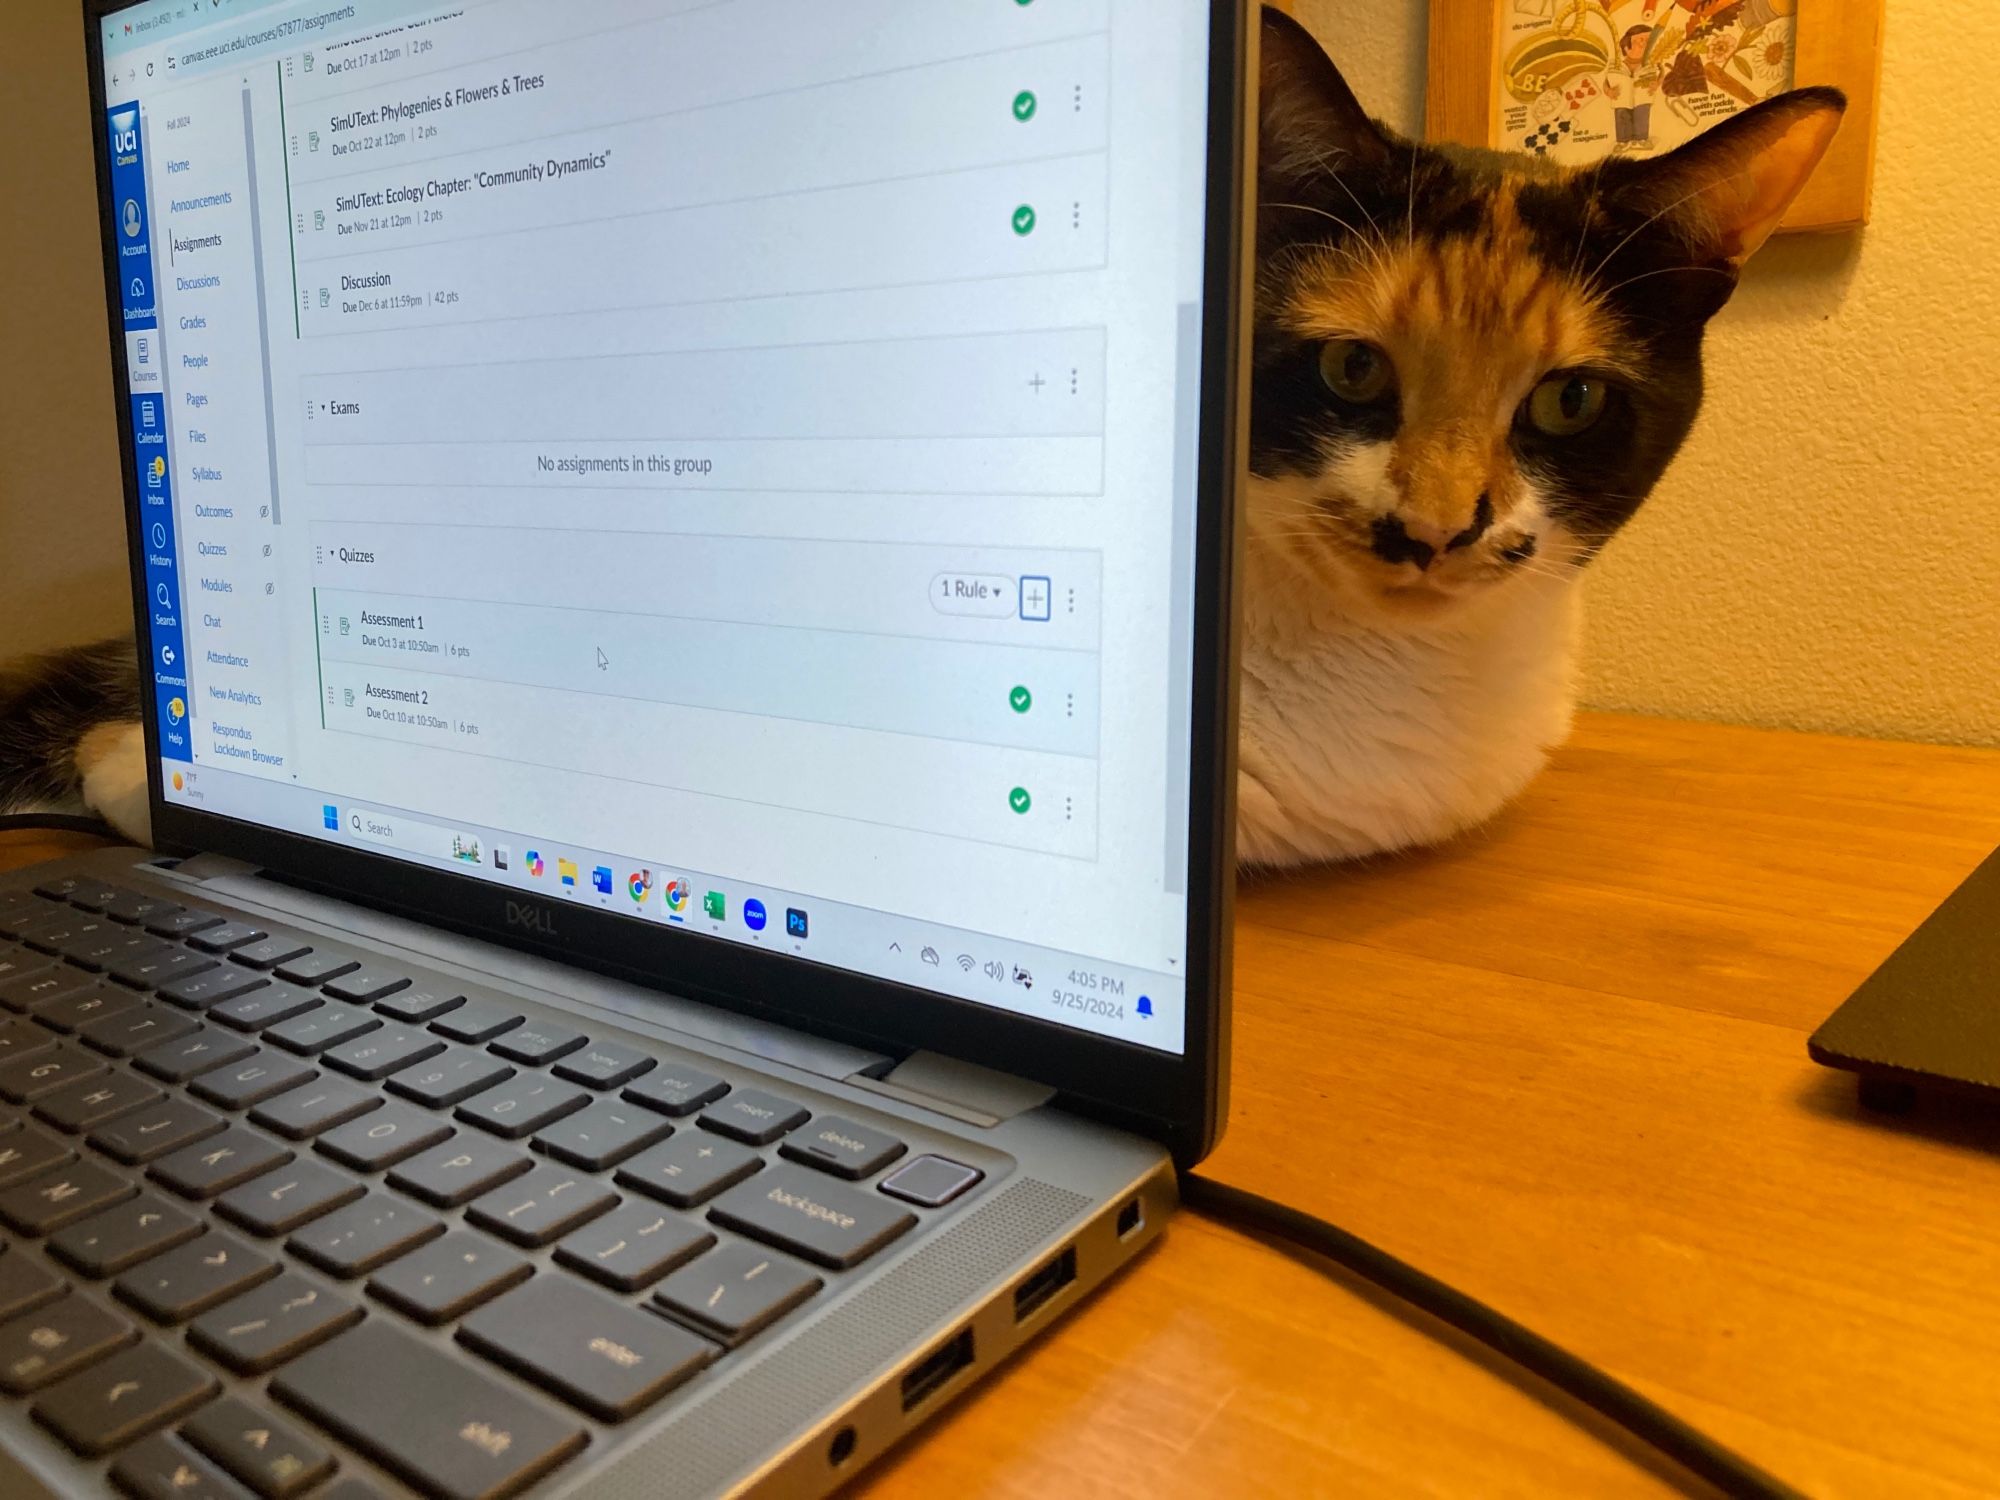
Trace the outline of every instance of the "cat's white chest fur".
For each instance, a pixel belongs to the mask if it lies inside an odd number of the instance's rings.
[[[1485,821],[1526,786],[1570,728],[1580,610],[1574,574],[1536,573],[1518,577],[1441,621],[1405,625],[1366,621],[1275,551],[1257,546],[1254,534],[1245,569],[1238,830],[1238,855],[1244,865],[1278,865],[1350,858],[1444,840]]]

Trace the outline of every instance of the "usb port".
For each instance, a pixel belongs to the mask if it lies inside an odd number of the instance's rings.
[[[972,1364],[974,1356],[973,1331],[967,1327],[926,1356],[905,1374],[901,1383],[902,1406],[905,1412],[910,1412],[952,1380],[954,1376]]]
[[[1015,1323],[1022,1323],[1076,1279],[1076,1255],[1073,1247],[1067,1249],[1019,1283],[1014,1294]]]

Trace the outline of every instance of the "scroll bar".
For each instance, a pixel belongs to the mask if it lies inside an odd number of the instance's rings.
[[[1193,559],[1202,365],[1202,323],[1199,303],[1182,303],[1177,308],[1172,515],[1170,612],[1167,672],[1168,693],[1164,889],[1168,895],[1184,895],[1187,887],[1190,830],[1189,803],[1191,735]]]
[[[269,519],[274,526],[281,523],[273,400],[273,386],[269,343],[264,260],[261,239],[261,219],[255,151],[251,91],[247,86],[242,92],[247,190],[255,283],[259,349],[263,370],[263,394],[267,460],[269,468]]]

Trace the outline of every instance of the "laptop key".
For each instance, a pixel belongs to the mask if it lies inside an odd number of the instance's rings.
[[[743,1088],[735,1091],[704,1111],[698,1121],[706,1128],[753,1145],[765,1145],[786,1134],[810,1118],[809,1112],[794,1102],[758,1089]]]
[[[432,1030],[453,1040],[469,1043],[484,1043],[523,1024],[525,1017],[518,1007],[506,1002],[481,998],[469,998],[465,1004],[454,1009],[431,1023]]]
[[[289,1271],[208,1311],[187,1326],[188,1344],[238,1374],[257,1374],[275,1368],[361,1320],[365,1313],[359,1305],[298,1275]]]
[[[180,1083],[246,1057],[256,1050],[255,1045],[239,1034],[213,1027],[198,1026],[195,1031],[181,1038],[161,1043],[133,1056],[133,1066],[150,1075],[169,1082]]]
[[[58,1042],[51,1048],[19,1057],[0,1065],[0,1097],[16,1104],[32,1102],[56,1091],[72,1081],[105,1071],[103,1060],[67,1042]]]
[[[394,1100],[380,1108],[317,1138],[315,1149],[336,1161],[362,1172],[381,1171],[421,1151],[451,1138],[457,1132],[445,1119]]]
[[[429,1495],[458,1500],[513,1494],[582,1449],[588,1436],[581,1424],[521,1395],[472,1364],[383,1319],[370,1319],[294,1362],[273,1378],[270,1391],[278,1400],[316,1422]]]
[[[670,1276],[654,1293],[653,1300],[658,1307],[733,1345],[740,1343],[813,1295],[822,1284],[821,1278],[797,1263],[756,1246],[731,1243],[697,1259]]]
[[[386,1179],[390,1185],[439,1207],[457,1207],[529,1170],[533,1162],[524,1154],[483,1137],[467,1134],[434,1148],[393,1168]]]
[[[138,924],[146,921],[163,919],[183,909],[175,902],[134,892],[126,892],[102,908],[103,914],[123,924]]]
[[[148,1192],[73,1224],[55,1234],[47,1243],[50,1253],[86,1277],[99,1278],[115,1275],[201,1234],[203,1224],[156,1193]]]
[[[788,1165],[779,1165],[722,1195],[708,1212],[711,1220],[833,1269],[847,1269],[860,1263],[917,1224],[916,1215],[879,1196],[858,1191]]]
[[[30,1408],[34,1418],[55,1432],[72,1450],[93,1458],[115,1450],[209,1400],[219,1389],[217,1378],[161,1343],[149,1341],[120,1352],[48,1389]]]
[[[334,1470],[333,1454],[288,1421],[232,1396],[204,1407],[180,1427],[181,1436],[268,1500],[284,1500],[309,1488]]]
[[[345,1004],[331,1003],[267,1028],[263,1034],[265,1040],[299,1053],[309,1055],[343,1043],[380,1028],[383,1024],[381,1019],[368,1010]]]
[[[18,1317],[0,1326],[0,1390],[16,1396],[37,1390],[112,1353],[139,1335],[132,1323],[77,1293],[69,1293],[29,1316]]]
[[[720,1077],[668,1060],[623,1091],[623,1098],[672,1117],[685,1116],[729,1093],[730,1085]]]
[[[618,1205],[618,1195],[587,1176],[567,1168],[546,1163],[473,1201],[467,1209],[467,1221],[514,1243],[531,1247],[545,1246]]]
[[[457,1330],[458,1341],[604,1421],[619,1422],[636,1414],[697,1373],[720,1353],[712,1343],[664,1320],[649,1316],[567,1277],[545,1275],[467,1317]]]
[[[111,1484],[120,1492],[137,1500],[253,1500],[252,1494],[224,1473],[219,1467],[173,1435],[162,1432],[146,1437],[123,1452],[110,1471]]]
[[[693,1207],[758,1171],[763,1165],[762,1157],[744,1147],[700,1132],[686,1132],[631,1159],[615,1171],[614,1181],[677,1207]]]
[[[178,947],[166,947],[158,951],[130,955],[112,965],[109,971],[112,979],[137,989],[150,989],[179,978],[219,967],[216,959]]]
[[[0,1136],[0,1189],[24,1181],[57,1165],[74,1159],[75,1153],[64,1143],[39,1130],[15,1128]]]
[[[490,1050],[500,1056],[531,1065],[542,1065],[586,1046],[588,1039],[584,1034],[562,1026],[545,1023],[530,1023],[500,1037],[490,1044]]]
[[[322,1006],[325,1002],[315,993],[287,983],[270,984],[215,1006],[208,1014],[210,1019],[246,1032],[254,1032]]]
[[[281,964],[301,958],[313,952],[311,946],[298,938],[282,935],[274,935],[235,949],[229,955],[233,963],[260,970],[270,970]]]
[[[145,934],[132,932],[129,928],[106,925],[96,937],[66,950],[65,956],[72,965],[93,971],[101,971],[116,961],[134,954],[148,953],[161,946],[160,941]]]
[[[279,1263],[226,1232],[211,1231],[124,1274],[113,1285],[114,1294],[160,1323],[178,1324],[271,1278],[279,1273]]]
[[[287,1240],[288,1247],[297,1255],[335,1276],[346,1278],[364,1274],[414,1250],[445,1233],[443,1221],[385,1193],[371,1192],[365,1198],[307,1226]]]
[[[244,1110],[313,1080],[320,1075],[307,1061],[275,1049],[258,1047],[232,1063],[197,1077],[188,1087],[198,1097],[228,1110]]]
[[[225,1131],[166,1156],[150,1166],[147,1175],[183,1197],[200,1201],[215,1197],[288,1163],[294,1153],[241,1126],[232,1126]]]
[[[657,1059],[651,1055],[616,1043],[592,1042],[584,1049],[557,1062],[552,1069],[556,1076],[599,1090],[620,1087],[656,1067]]]
[[[142,1004],[140,997],[131,990],[99,982],[40,1008],[34,1014],[35,1022],[59,1032],[73,1033],[86,1024],[105,1016],[116,1015]]]
[[[79,1134],[121,1114],[164,1097],[164,1091],[145,1080],[121,1071],[82,1078],[43,1097],[35,1106],[35,1115],[66,1133]]]
[[[445,1051],[447,1043],[426,1031],[396,1026],[378,1029],[322,1053],[320,1059],[328,1067],[364,1080],[378,1080]]]
[[[0,1007],[21,1014],[33,1013],[37,1008],[94,988],[97,982],[92,975],[77,968],[65,965],[17,976],[0,983]]]
[[[56,960],[28,949],[15,947],[0,953],[0,981],[10,981],[23,975],[41,972],[54,967]]]
[[[450,1049],[389,1079],[386,1086],[392,1092],[433,1108],[453,1106],[516,1075],[516,1067],[485,1054],[459,1047]]]
[[[326,982],[322,987],[330,997],[360,1004],[371,1004],[410,986],[412,982],[408,976],[364,964],[359,968]]]
[[[261,1237],[272,1237],[288,1233],[364,1196],[364,1184],[344,1172],[311,1159],[299,1159],[273,1170],[223,1195],[215,1202],[216,1213]]]
[[[142,1002],[139,1006],[86,1024],[78,1029],[77,1038],[88,1046],[115,1057],[127,1057],[163,1041],[193,1032],[198,1024],[191,1016],[148,1002]]]
[[[379,1093],[339,1079],[322,1076],[313,1083],[281,1094],[252,1110],[250,1121],[294,1140],[307,1139],[381,1107],[386,1102]]]
[[[71,904],[82,910],[95,913],[102,912],[105,907],[129,894],[121,888],[93,877],[84,877],[70,893],[68,899]]]
[[[449,1322],[527,1279],[534,1269],[529,1261],[479,1235],[458,1229],[376,1273],[367,1284],[370,1293],[418,1321],[432,1326]]]
[[[16,1254],[0,1256],[0,1320],[14,1319],[59,1297],[68,1288],[65,1279],[45,1268],[33,1257]]]
[[[159,987],[159,998],[184,1009],[198,1011],[265,987],[270,982],[260,974],[217,966],[176,979]]]
[[[330,979],[360,967],[360,960],[352,955],[331,948],[317,947],[296,958],[279,962],[274,970],[279,978],[301,984],[319,985]]]
[[[247,922],[227,922],[219,926],[209,925],[188,933],[185,940],[196,950],[209,953],[225,953],[263,940],[269,935]]]
[[[134,1195],[137,1187],[127,1178],[92,1160],[80,1160],[0,1191],[0,1221],[20,1234],[39,1237]]]
[[[588,1171],[600,1171],[619,1164],[649,1146],[667,1138],[674,1130],[669,1122],[645,1110],[616,1100],[600,1098],[584,1109],[545,1126],[535,1133],[532,1148],[554,1159]]]
[[[165,938],[180,938],[224,924],[227,919],[220,914],[191,908],[184,909],[147,919],[145,925],[148,931]]]
[[[629,1293],[642,1289],[716,1243],[714,1234],[644,1202],[625,1205],[564,1238],[553,1253],[557,1262],[614,1290]]]
[[[781,1156],[852,1181],[868,1177],[904,1155],[908,1147],[893,1136],[838,1116],[823,1115],[814,1119],[809,1128],[797,1132],[780,1147]]]
[[[587,1106],[593,1097],[582,1089],[552,1081],[533,1072],[486,1092],[456,1108],[456,1118],[508,1139],[519,1139]]]
[[[224,1129],[226,1123],[221,1117],[181,1099],[171,1097],[155,1105],[145,1106],[96,1128],[87,1138],[90,1144],[128,1166],[147,1163]]]
[[[424,986],[401,990],[377,1002],[375,1009],[383,1016],[413,1024],[423,1024],[464,1004],[464,996],[449,991]]]
[[[9,1061],[16,1057],[43,1050],[52,1045],[55,1039],[46,1031],[31,1023],[11,1018],[0,1018],[0,1064]]]

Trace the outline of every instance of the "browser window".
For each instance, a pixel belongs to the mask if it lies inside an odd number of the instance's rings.
[[[1207,5],[1150,1],[621,0],[617,3],[149,0],[103,23],[111,167],[160,746],[170,801],[1038,1016],[1172,1052],[1181,1050]]]

